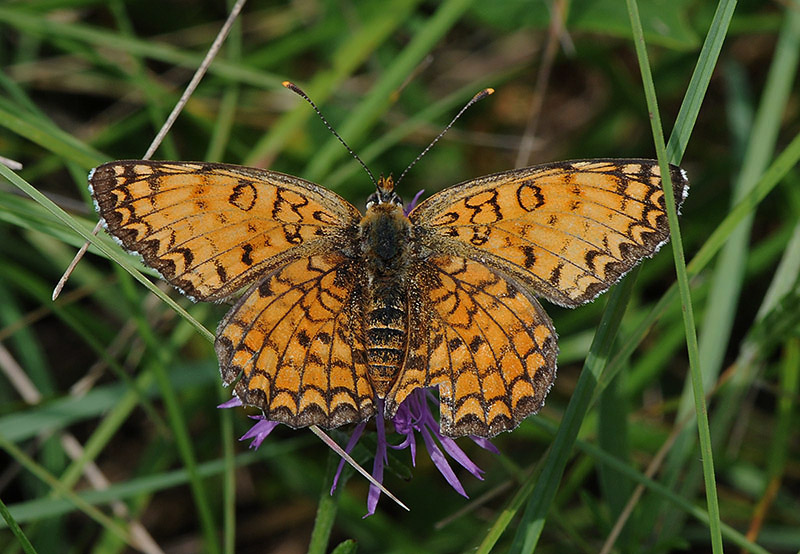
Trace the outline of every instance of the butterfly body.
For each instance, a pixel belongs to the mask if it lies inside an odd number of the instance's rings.
[[[260,408],[268,418],[295,427],[315,425],[331,428],[375,416],[379,399],[384,399],[384,417],[391,418],[409,394],[422,387],[439,388],[441,432],[449,436],[477,435],[488,437],[517,426],[524,418],[540,409],[555,377],[557,349],[555,327],[535,297],[570,307],[592,300],[667,241],[669,233],[659,167],[656,161],[599,159],[551,163],[482,177],[452,186],[423,201],[406,215],[389,179],[381,179],[364,215],[335,193],[303,179],[271,171],[224,164],[133,160],[106,163],[89,174],[90,189],[106,229],[127,249],[137,253],[164,278],[194,300],[222,300],[246,288],[218,326],[215,344],[222,377],[244,404]],[[672,165],[670,175],[678,207],[689,189],[684,171]]]
[[[384,398],[402,369],[407,348],[408,314],[407,274],[411,264],[411,238],[412,225],[404,213],[399,201],[371,203],[360,224],[361,256],[359,265],[366,276],[367,285],[364,290],[362,314],[369,380],[378,398]]]

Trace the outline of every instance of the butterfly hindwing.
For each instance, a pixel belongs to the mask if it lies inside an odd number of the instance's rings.
[[[220,323],[215,344],[225,384],[236,382],[234,391],[243,403],[261,408],[268,419],[296,427],[319,425],[328,428],[366,419],[375,413],[374,393],[367,376],[365,348],[363,344],[359,295],[365,285],[360,278],[363,274],[352,260],[335,253],[328,253],[295,260],[266,276],[246,293]]]
[[[404,370],[387,398],[387,412],[390,416],[407,396],[418,387],[438,386],[440,399],[440,427],[444,434],[454,437],[470,434],[487,437],[515,427],[527,416],[539,410],[555,376],[557,349],[555,332],[549,318],[536,300],[515,281],[480,263],[456,256],[434,255],[415,268],[409,304],[410,317],[415,323],[410,329],[408,352]]]

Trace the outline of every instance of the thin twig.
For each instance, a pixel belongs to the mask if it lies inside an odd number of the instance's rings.
[[[55,287],[52,294],[52,301],[56,301],[64,287],[71,274],[90,246],[90,241],[85,241],[70,263]],[[102,221],[98,221],[92,232],[93,235],[96,235],[102,227]]]
[[[211,46],[208,52],[190,81],[180,99],[146,152],[143,159],[150,159],[160,145],[166,135],[169,131],[191,96],[194,92],[221,48],[223,43],[244,5],[247,0],[238,0],[232,9],[227,19]]]
[[[150,159],[160,145],[195,90],[221,48],[223,43],[244,5],[247,0],[238,0],[232,9],[227,19],[214,40],[205,57],[162,127],[150,145],[142,159]],[[88,240],[80,249],[55,287],[51,298],[55,300],[63,289],[72,272],[89,247]],[[102,225],[99,221],[92,233],[97,234]]]
[[[308,428],[321,439],[324,443],[352,466],[356,470],[360,473],[372,484],[379,488],[382,492],[407,511],[411,510],[379,482],[368,472],[363,468],[343,449],[320,428],[315,425],[313,425]]]
[[[23,169],[23,164],[15,160],[2,156],[0,156],[0,163],[15,171],[19,171],[19,170]]]

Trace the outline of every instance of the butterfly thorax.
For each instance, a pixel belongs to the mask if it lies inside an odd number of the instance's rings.
[[[364,293],[364,326],[369,378],[376,394],[381,398],[385,396],[399,373],[404,360],[407,338],[407,293],[405,285],[409,261],[409,239],[411,231],[411,224],[399,204],[388,202],[371,204],[360,224],[360,231],[363,259],[369,285]]]

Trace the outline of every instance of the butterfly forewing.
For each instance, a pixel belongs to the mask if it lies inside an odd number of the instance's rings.
[[[308,255],[328,245],[329,240],[357,224],[360,218],[359,211],[333,192],[298,178],[274,172],[232,165],[194,162],[155,162],[138,160],[112,162],[98,167],[90,175],[89,184],[99,212],[109,232],[129,250],[139,254],[170,283],[195,300],[218,300],[230,295],[261,276],[266,271],[299,256]]]
[[[644,257],[652,255],[668,238],[669,232],[659,169],[656,160],[578,160],[543,165],[491,175],[450,187],[420,204],[410,215],[411,220],[426,232],[420,234],[431,249],[443,251],[454,249],[462,255],[493,266],[529,285],[536,294],[560,305],[575,306],[592,299],[607,289]],[[683,170],[671,165],[671,177],[678,207],[685,196],[688,184]]]

